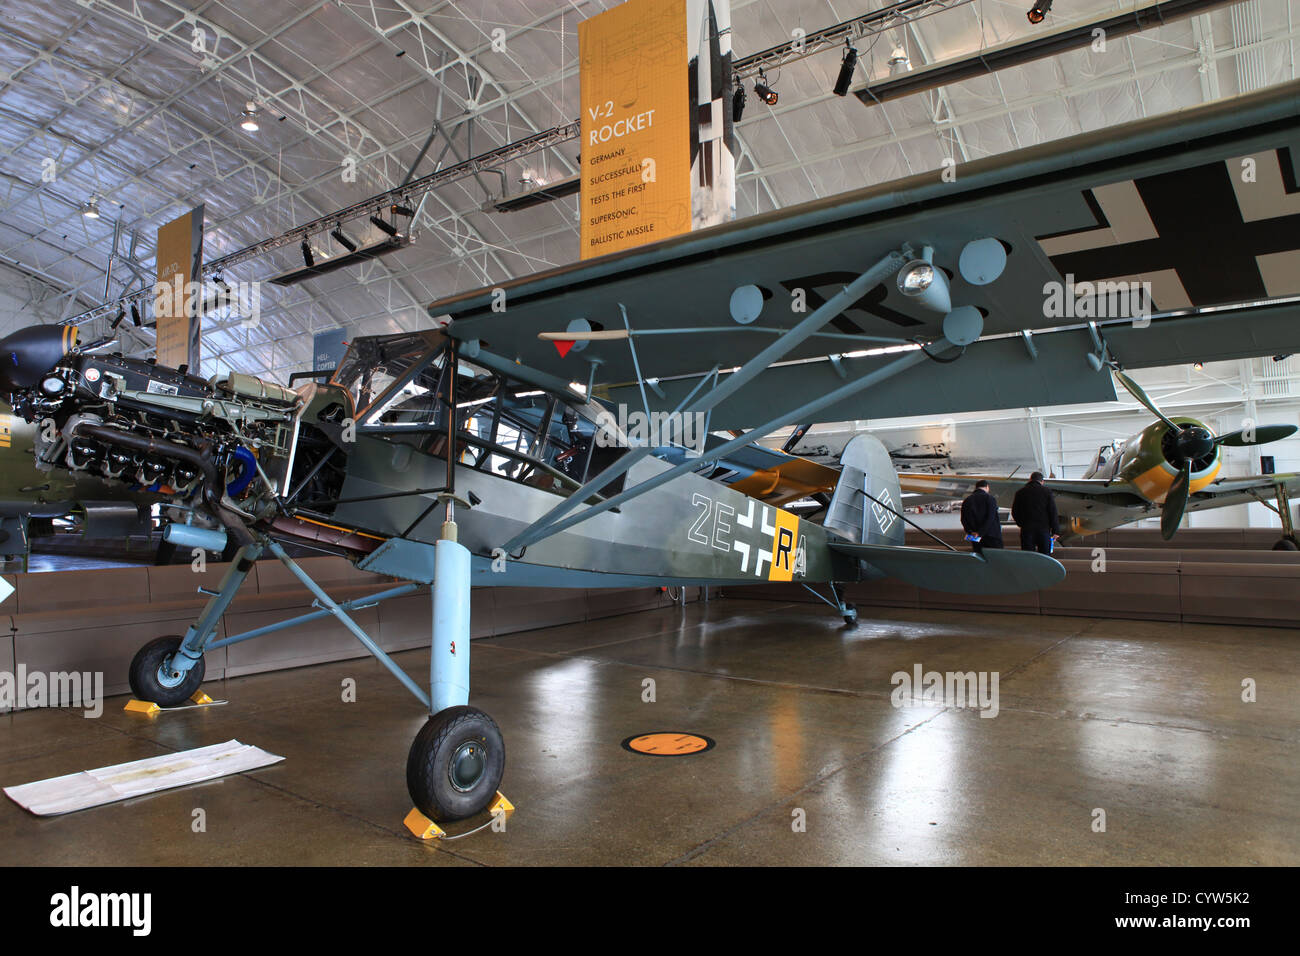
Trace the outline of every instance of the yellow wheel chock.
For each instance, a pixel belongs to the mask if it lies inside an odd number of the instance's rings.
[[[169,708],[162,708],[156,702],[133,699],[128,701],[124,708],[126,712],[138,713],[143,715],[152,717],[163,711],[187,709],[191,706],[205,706],[223,703],[226,701],[215,701],[200,689],[194,693],[189,700],[193,703],[179,707]]]
[[[419,840],[455,840],[471,835],[492,825],[500,817],[508,818],[514,811],[516,807],[498,790],[488,809],[491,819],[485,823],[465,833],[454,836],[448,836],[446,831],[416,808],[412,809],[405,818],[404,825]]]

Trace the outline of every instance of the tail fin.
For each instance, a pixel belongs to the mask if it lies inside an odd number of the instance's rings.
[[[868,434],[858,434],[847,443],[841,455],[841,472],[823,525],[854,543],[872,545],[902,545],[904,540],[904,522],[893,512],[901,510],[902,498],[898,478],[888,451],[880,440]]]

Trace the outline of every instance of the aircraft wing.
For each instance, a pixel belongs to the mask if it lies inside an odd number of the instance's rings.
[[[1300,351],[1300,300],[1300,272],[1291,265],[1300,254],[1300,88],[1299,80],[1252,94],[964,164],[858,190],[577,263],[432,303],[429,314],[450,324],[449,334],[517,367],[531,368],[565,382],[593,380],[601,397],[639,409],[644,395],[653,410],[673,409],[715,366],[727,375],[814,309],[894,250],[934,247],[933,262],[948,275],[952,306],[975,306],[984,316],[983,336],[953,363],[926,362],[821,411],[822,421],[1113,400],[1111,377],[1085,361],[1095,347],[1087,323],[1095,317],[1112,355],[1128,368]],[[891,276],[874,286],[809,338],[719,404],[712,413],[711,429],[752,428],[789,409],[791,396],[823,395],[897,357],[872,351],[940,337],[943,317],[901,294]],[[1053,311],[1046,291],[1069,278],[1076,283],[1122,280],[1149,283],[1157,316],[1147,324],[1095,313],[1100,299],[1069,299],[1067,312]],[[1007,251],[1006,269],[988,285],[964,278],[959,259],[968,242],[996,237]],[[753,285],[763,293],[762,307],[752,323],[733,320],[729,303],[736,288]],[[607,335],[570,344],[538,338],[577,328]]]
[[[711,476],[750,496],[779,507],[795,500],[819,493],[828,493],[834,490],[840,474],[839,469],[757,444],[753,444],[729,454],[717,464],[719,471]],[[706,446],[721,444],[722,439],[710,435]]]
[[[1300,493],[1300,473],[1288,473],[1222,479],[1191,495],[1187,507],[1190,512],[1261,501],[1275,505],[1276,489],[1280,484],[1291,496]]]
[[[1044,485],[1054,492],[1059,513],[1065,516],[1080,515],[1093,510],[1089,505],[1097,501],[1114,506],[1143,506],[1147,502],[1126,482],[1108,482],[1103,479],[1045,479]],[[954,499],[964,498],[975,490],[975,484],[982,479],[989,482],[991,491],[998,500],[1001,507],[1010,508],[1015,494],[1025,483],[1025,479],[975,475],[912,475],[900,473],[900,487],[905,492]]]
[[[1073,533],[1088,533],[1112,527],[1159,512],[1131,486],[1123,482],[1107,482],[1103,479],[1046,479],[1043,484],[1054,492],[1058,511]],[[1291,494],[1300,492],[1300,472],[1221,479],[1190,496],[1187,511],[1200,511],[1272,499],[1279,483]],[[901,491],[922,496],[921,500],[911,499],[906,504],[918,504],[933,499],[961,499],[973,492],[977,481],[986,479],[1000,506],[1009,508],[1015,493],[1024,481],[991,476],[914,474],[900,473]]]
[[[866,545],[832,542],[831,549],[859,558],[886,575],[929,590],[966,594],[1002,594],[1019,593],[1047,588],[1065,579],[1065,567],[1054,559],[1034,552],[990,549],[979,555],[969,552],[882,545]]]
[[[1197,497],[1217,497],[1223,495],[1258,492],[1265,497],[1280,484],[1289,491],[1300,489],[1300,473],[1282,473],[1284,474],[1259,475],[1237,478],[1226,478],[1215,481],[1198,493]],[[1247,495],[1248,500],[1254,500],[1254,496]]]

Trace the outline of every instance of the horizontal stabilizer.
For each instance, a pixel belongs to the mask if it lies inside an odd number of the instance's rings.
[[[1045,589],[1065,579],[1065,568],[1053,558],[1034,552],[990,549],[979,555],[969,552],[880,545],[863,545],[832,541],[832,550],[852,555],[868,563],[886,575],[925,589],[960,594],[1009,594]]]

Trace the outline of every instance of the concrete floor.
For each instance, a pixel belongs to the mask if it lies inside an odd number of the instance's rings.
[[[363,659],[205,684],[206,691],[230,704],[147,719],[121,712],[125,698],[111,699],[97,721],[69,711],[42,710],[0,717],[0,784],[11,785],[236,738],[287,757],[284,763],[247,774],[57,818],[34,818],[7,799],[0,800],[0,864],[357,864],[361,865],[586,864],[1300,864],[1300,630],[881,609],[851,632],[826,608],[727,599],[474,642],[474,703],[497,718],[509,755],[502,789],[518,807],[504,834],[486,831],[452,843],[423,844],[406,835],[404,767],[409,746],[423,719],[419,706],[374,660]],[[891,674],[920,665],[927,671],[998,671],[1001,710],[996,718],[934,705],[891,706]],[[630,735],[669,728],[702,732],[718,742],[707,754],[670,759],[634,755],[619,746]],[[407,652],[398,659],[416,677],[427,672],[427,653]],[[1241,681],[1249,676],[1258,685],[1258,703],[1240,701]],[[341,702],[343,679],[357,680],[357,702]],[[641,701],[646,677],[656,680],[656,703]],[[1106,833],[1093,832],[1094,808],[1106,810]],[[191,832],[196,808],[206,811],[206,833]],[[806,832],[791,828],[795,809],[804,811]]]

